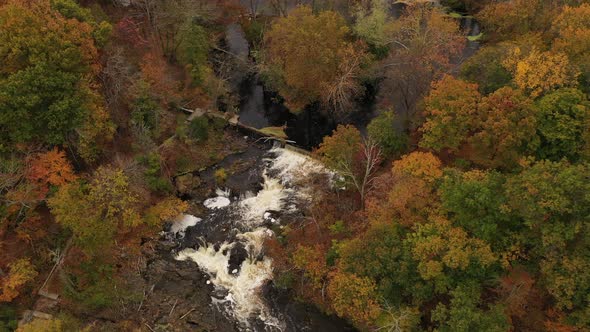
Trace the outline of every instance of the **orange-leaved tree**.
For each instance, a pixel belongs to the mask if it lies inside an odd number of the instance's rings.
[[[519,91],[508,87],[505,87],[482,99],[479,107],[475,132],[469,139],[469,143],[473,148],[473,152],[468,158],[481,165],[492,168],[510,168],[515,167],[519,159],[534,152],[539,144],[539,140],[536,133],[536,120],[535,111],[530,100]]]
[[[405,227],[411,227],[415,224],[425,222],[429,215],[437,212],[440,204],[435,188],[435,183],[443,174],[441,161],[431,153],[417,151],[404,156],[394,162],[391,172],[377,178],[376,188],[368,198],[368,214],[371,221],[376,222],[389,222],[395,220]]]
[[[349,41],[349,30],[344,19],[337,12],[325,11],[315,15],[310,7],[300,6],[289,13],[287,17],[277,19],[265,35],[264,66],[270,81],[287,100],[292,109],[296,111],[308,104],[317,101],[326,101],[336,107],[349,107],[350,100],[362,90],[357,79],[360,72],[360,66],[364,60],[364,49]]]
[[[44,197],[50,188],[50,186],[54,186],[58,187],[64,185],[77,179],[73,169],[64,152],[59,150],[56,146],[53,149],[42,153],[37,153],[31,158],[29,172],[28,170],[27,176],[28,180],[33,182],[39,185],[39,189],[40,195]]]

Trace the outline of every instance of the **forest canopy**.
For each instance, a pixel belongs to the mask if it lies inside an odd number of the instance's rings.
[[[211,330],[230,331],[248,329],[217,312],[230,309],[212,306],[212,289],[228,300],[234,291],[214,283],[219,275],[238,280],[245,264],[268,265],[269,276],[260,276],[260,287],[252,290],[266,305],[305,304],[305,324],[318,316],[337,327],[368,331],[589,331],[590,323],[590,3],[586,0],[443,0],[439,1],[341,0],[271,0],[267,1],[201,0],[0,0],[0,331],[54,331]],[[236,243],[254,235],[223,223],[239,214],[270,186],[275,205],[257,209],[265,237],[247,245]],[[169,259],[185,244],[198,255],[211,254],[219,263],[227,257],[227,270],[206,274],[206,269]],[[319,165],[327,180],[299,165],[288,178],[272,178],[285,172],[268,166],[281,157],[284,146],[296,159]],[[51,313],[50,319],[18,322],[30,309]],[[209,217],[219,223],[209,229],[197,223]],[[286,202],[295,197],[304,201],[301,207]]]

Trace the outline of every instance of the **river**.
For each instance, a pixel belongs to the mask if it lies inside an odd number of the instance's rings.
[[[243,153],[230,156],[216,166],[232,170],[238,163],[249,162],[249,166],[241,171],[231,173],[224,187],[220,188],[204,200],[191,202],[201,207],[201,214],[181,216],[173,223],[165,236],[166,241],[175,242],[171,254],[178,263],[193,264],[204,274],[196,288],[200,292],[208,292],[210,298],[209,305],[229,322],[230,330],[241,331],[355,331],[352,327],[339,318],[327,316],[315,309],[295,301],[290,293],[273,287],[273,263],[265,251],[264,242],[266,238],[274,236],[272,229],[283,227],[291,222],[305,217],[305,208],[315,196],[304,183],[306,179],[315,175],[323,177],[329,187],[331,173],[313,159],[290,150],[255,142],[246,136],[250,143],[248,150]],[[283,105],[280,96],[266,89],[256,76],[236,73],[233,81],[240,98],[239,107],[240,123],[257,128],[283,126],[288,138],[300,147],[310,149],[318,145],[324,136],[330,134],[337,124],[319,112],[317,106],[311,105],[298,114],[293,114]],[[226,29],[226,39],[228,50],[243,61],[248,61],[249,48],[240,25],[232,24]],[[347,120],[362,131],[376,114],[374,99],[376,88],[369,92],[359,106],[358,111]],[[479,35],[479,26],[473,19],[464,18],[461,23],[463,29],[470,35]],[[214,185],[213,176],[215,167],[199,173],[205,185],[210,187]],[[479,46],[477,41],[469,41],[460,62],[473,55]]]
[[[287,149],[252,143],[246,155],[258,161],[253,165],[228,177],[228,187],[218,188],[215,193],[203,201],[195,202],[204,206],[206,212],[198,216],[182,215],[172,224],[165,238],[178,244],[172,253],[176,260],[194,262],[206,276],[206,284],[210,286],[210,305],[235,324],[235,331],[353,331],[353,329],[340,319],[327,316],[294,300],[288,292],[274,288],[272,283],[273,275],[272,261],[265,252],[264,240],[274,235],[271,228],[282,228],[291,222],[305,217],[305,207],[309,205],[314,195],[306,185],[306,179],[313,176],[323,178],[328,187],[332,176],[321,164],[309,157]],[[240,162],[242,156],[231,156],[225,159],[228,164]]]

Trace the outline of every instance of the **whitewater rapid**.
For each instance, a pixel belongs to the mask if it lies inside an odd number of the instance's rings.
[[[267,238],[274,236],[273,232],[263,225],[281,223],[281,216],[296,212],[299,208],[308,204],[311,198],[309,190],[304,180],[315,174],[331,175],[322,165],[311,158],[283,148],[272,148],[265,159],[262,171],[262,189],[255,193],[240,193],[237,199],[231,200],[229,191],[218,189],[215,197],[206,200],[202,203],[209,209],[209,215],[198,218],[187,215],[180,217],[177,226],[172,226],[173,230],[184,233],[186,228],[208,220],[216,220],[216,216],[222,215],[224,224],[234,225],[228,232],[228,240],[221,243],[203,243],[197,248],[186,248],[176,255],[177,260],[189,260],[195,262],[209,277],[208,283],[212,284],[216,291],[212,296],[212,303],[216,305],[228,315],[237,321],[241,330],[252,330],[251,320],[261,321],[268,331],[282,331],[286,327],[283,319],[273,314],[261,294],[261,288],[273,278],[272,260],[264,254],[264,243]],[[241,248],[247,252],[247,256],[238,267],[230,266],[232,253]],[[229,236],[233,232],[238,232],[236,236]]]

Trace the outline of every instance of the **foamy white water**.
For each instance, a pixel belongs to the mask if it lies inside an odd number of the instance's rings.
[[[284,201],[292,190],[284,187],[281,183],[279,179],[270,178],[265,174],[263,174],[264,183],[262,188],[256,195],[245,198],[239,203],[242,213],[242,223],[245,223],[249,226],[255,227],[261,224],[265,219],[265,214],[268,211],[280,211],[283,209]]]
[[[250,257],[243,261],[238,271],[229,271],[230,250],[236,243],[223,243],[217,252],[212,245],[202,246],[198,250],[190,249],[185,249],[178,254],[177,259],[182,260],[190,259],[198,264],[200,268],[209,275],[214,286],[228,291],[228,294],[224,300],[232,306],[232,315],[245,324],[252,315],[256,315],[263,321],[273,320],[266,305],[259,295],[260,289],[268,280],[272,279],[272,260],[266,257],[261,260],[257,260],[265,237],[269,236],[268,230],[262,228],[251,232],[241,234]]]
[[[220,209],[230,205],[231,203],[230,199],[229,198],[230,194],[230,190],[223,190],[219,188],[216,191],[217,197],[210,198],[204,201],[203,204],[206,207],[210,209]]]
[[[281,148],[274,148],[270,151],[277,155],[275,159],[274,159],[270,168],[279,172],[278,177],[283,184],[289,183],[293,183],[294,180],[304,178],[313,173],[327,173],[327,169],[319,162],[309,157],[287,149]]]
[[[225,197],[217,196],[219,197],[210,198],[204,201],[203,204],[206,207],[210,209],[220,209],[224,207],[228,206],[232,203],[231,202],[229,198]]]
[[[184,214],[177,217],[177,218],[172,224],[170,231],[170,232],[181,235],[181,237],[184,237],[185,230],[189,227],[194,226],[200,221],[203,219],[201,219],[189,214]]]
[[[223,299],[212,298],[214,303],[228,304],[231,310],[227,312],[248,329],[250,318],[255,317],[262,321],[273,330],[283,330],[284,324],[278,319],[272,316],[264,300],[260,295],[260,288],[272,278],[272,259],[263,256],[263,248],[265,239],[273,235],[271,231],[261,227],[267,219],[273,222],[280,222],[280,215],[297,208],[298,204],[306,204],[309,196],[305,194],[306,188],[294,187],[303,179],[313,173],[329,174],[329,172],[318,162],[308,157],[286,149],[276,148],[270,150],[275,156],[263,173],[263,187],[257,194],[245,194],[234,204],[229,200],[230,191],[217,190],[217,197],[206,200],[203,204],[210,209],[229,209],[234,212],[229,214],[246,231],[236,236],[236,242],[224,242],[215,251],[215,245],[207,244],[196,249],[188,248],[178,253],[176,259],[195,261],[201,269],[209,275],[211,283],[218,289],[227,291],[227,296]],[[239,242],[244,245],[249,257],[242,262],[240,268],[230,271],[229,263],[231,250]],[[274,215],[279,215],[278,220],[273,218]]]

